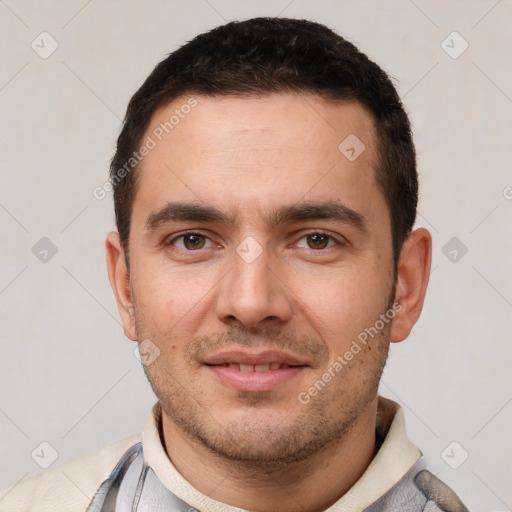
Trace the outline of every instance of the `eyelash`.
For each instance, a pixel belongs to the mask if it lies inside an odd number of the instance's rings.
[[[319,235],[327,237],[330,241],[334,242],[337,246],[345,246],[347,245],[346,241],[339,240],[331,234],[321,230],[315,230],[303,234],[298,240],[299,241],[310,236],[315,235]],[[187,236],[196,235],[204,238],[214,243],[211,238],[204,234],[198,231],[188,231],[174,237],[170,240],[164,243],[165,246],[174,246],[174,244],[177,240],[182,239]],[[318,252],[322,252],[333,247],[332,245],[322,249],[310,249],[313,251]],[[187,249],[179,249],[188,252],[198,252],[202,249],[197,249],[196,251]]]
[[[196,231],[187,231],[185,232],[180,234],[165,242],[166,247],[167,246],[173,246],[176,241],[185,237],[188,236],[196,235],[204,238],[212,242],[213,244],[213,241],[206,235],[200,232]],[[195,252],[195,251],[183,249],[189,252]]]

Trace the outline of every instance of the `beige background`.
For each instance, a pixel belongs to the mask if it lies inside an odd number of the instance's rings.
[[[0,107],[2,112],[0,214],[2,239],[0,282],[0,344],[0,489],[38,472],[57,455],[56,465],[140,430],[154,398],[133,351],[135,345],[124,338],[105,270],[104,236],[114,226],[111,197],[95,200],[92,189],[103,184],[127,101],[157,62],[193,35],[229,20],[264,15],[303,17],[324,22],[355,43],[394,77],[414,124],[423,192],[418,223],[434,234],[434,270],[423,316],[408,341],[393,347],[380,391],[403,405],[411,438],[420,446],[437,475],[448,482],[474,511],[504,511],[512,508],[512,436],[511,336],[510,315],[512,306],[511,243],[512,183],[510,149],[512,118],[512,72],[510,66],[512,3],[508,1],[266,1],[25,1],[0,1],[1,51]],[[58,251],[53,255],[46,241],[33,248],[45,236]]]

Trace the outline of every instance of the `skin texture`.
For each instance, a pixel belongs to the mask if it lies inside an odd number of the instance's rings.
[[[181,474],[202,493],[227,504],[256,511],[287,510],[321,510],[335,502],[357,481],[375,454],[377,388],[390,343],[405,340],[421,312],[430,270],[431,239],[426,229],[415,230],[404,245],[395,281],[389,212],[374,175],[378,159],[372,116],[357,102],[334,103],[311,95],[274,94],[251,98],[195,96],[199,104],[145,157],[138,171],[138,188],[133,206],[129,248],[130,272],[127,268],[117,233],[108,234],[107,247],[109,275],[128,339],[149,340],[161,351],[158,358],[144,369],[161,404],[163,437],[168,455]],[[204,363],[227,348],[252,356],[270,348],[297,359],[303,366],[282,382],[264,390],[234,388]],[[305,404],[299,400],[351,346],[358,335],[377,321],[397,301],[393,318],[340,370]],[[274,223],[277,209],[307,205],[337,204],[356,212],[362,223],[347,219],[296,218]],[[161,209],[174,202],[214,207],[227,218],[222,220],[162,220]],[[337,148],[349,134],[355,134],[366,146],[362,154],[351,162]],[[148,134],[188,100],[180,97],[154,114]],[[178,238],[188,229],[203,237]],[[249,262],[242,255],[259,256]]]

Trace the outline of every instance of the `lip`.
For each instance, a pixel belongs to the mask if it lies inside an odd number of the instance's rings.
[[[308,365],[308,362],[300,359],[285,352],[274,350],[267,350],[256,352],[252,352],[241,350],[226,350],[214,354],[205,358],[204,363],[208,365],[219,365],[232,363],[243,364],[250,364],[254,365],[259,364],[268,364],[277,363],[292,366],[299,366]]]
[[[307,362],[284,352],[273,350],[267,350],[253,353],[240,350],[227,350],[211,355],[204,360],[204,368],[211,373],[223,384],[242,392],[261,392],[273,390],[295,378],[309,366]],[[228,366],[231,363],[246,365],[280,364],[285,367],[266,371],[241,371]]]

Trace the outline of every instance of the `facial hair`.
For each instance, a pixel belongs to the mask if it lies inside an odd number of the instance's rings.
[[[226,461],[238,464],[246,469],[271,469],[307,459],[342,438],[376,395],[381,375],[387,359],[391,323],[374,336],[349,363],[306,404],[300,404],[295,395],[296,407],[288,414],[276,418],[250,413],[272,407],[273,393],[238,393],[236,406],[246,405],[247,415],[236,420],[225,419],[216,413],[215,404],[204,401],[200,387],[185,378],[194,361],[203,360],[204,356],[229,346],[287,350],[295,356],[308,358],[314,370],[310,386],[317,382],[332,363],[326,343],[319,337],[309,337],[283,332],[280,328],[249,329],[236,326],[224,333],[194,338],[186,342],[184,362],[180,372],[174,361],[159,356],[151,365],[144,366],[144,370],[165,414],[186,436]],[[149,338],[161,348],[170,343],[179,344],[184,340],[151,338],[151,334],[136,313],[136,323],[139,339]]]

